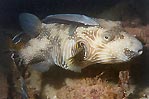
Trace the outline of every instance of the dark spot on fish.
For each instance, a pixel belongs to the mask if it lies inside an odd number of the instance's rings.
[[[120,39],[124,39],[124,35],[120,34],[119,37]]]
[[[70,26],[68,25],[64,25],[62,26],[63,30],[65,30]]]
[[[61,24],[55,24],[55,25],[57,29],[57,31],[60,31],[61,29]]]
[[[116,34],[115,35],[120,33],[125,31],[121,28],[119,27],[115,27],[107,31],[108,32],[112,34]]]
[[[64,24],[60,24],[56,23],[55,25],[57,29],[57,31],[61,31],[59,30],[63,29],[61,30],[65,30],[70,26],[65,24],[64,26]]]

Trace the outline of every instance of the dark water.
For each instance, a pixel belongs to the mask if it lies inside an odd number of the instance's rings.
[[[129,2],[132,7],[133,10],[138,13],[141,13],[141,18],[143,18],[146,23],[149,16],[148,10],[147,12],[149,1],[147,0],[0,0],[0,25],[9,26],[9,25],[13,26],[18,24],[18,15],[23,12],[27,12],[35,14],[41,18],[43,18],[48,15],[50,14],[63,13],[77,13],[84,14],[88,15],[95,16],[100,13],[104,10],[113,6],[118,3],[122,1]]]
[[[39,14],[43,17],[50,14],[61,13],[81,13],[83,14],[96,9],[97,11],[97,8],[100,13],[100,9],[104,6],[110,6],[115,3],[119,1],[117,0],[84,0],[12,0],[1,0],[0,7],[0,23],[7,24],[5,23],[17,22],[17,18],[19,13],[26,12],[28,12],[33,13],[38,15]],[[107,3],[110,1],[112,1],[111,3]]]

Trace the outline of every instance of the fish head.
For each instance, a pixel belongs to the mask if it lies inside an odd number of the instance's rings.
[[[98,62],[103,63],[120,63],[129,61],[137,56],[141,55],[143,52],[143,48],[142,43],[138,40],[132,35],[131,35],[122,29],[118,28],[114,28],[110,30],[108,30],[102,33],[100,37],[101,37],[102,41],[102,48],[104,48],[100,51],[99,51],[100,53],[98,57],[99,57],[99,61],[97,57]],[[97,51],[98,53],[98,50]]]
[[[114,27],[109,29],[98,28],[94,29],[92,28],[88,31],[82,32],[81,38],[80,41],[85,47],[83,48],[85,49],[84,60],[92,62],[94,65],[94,63],[109,64],[120,63],[129,61],[137,56],[141,55],[143,52],[143,46],[141,42],[132,35],[123,30],[122,28],[118,27]]]

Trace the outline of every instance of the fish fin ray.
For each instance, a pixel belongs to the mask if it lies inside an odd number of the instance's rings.
[[[50,15],[46,17],[43,21],[43,22],[48,23],[60,23],[67,24],[65,23],[70,24],[79,24],[93,26],[99,25],[95,20],[87,16],[78,14],[57,14],[53,15]]]

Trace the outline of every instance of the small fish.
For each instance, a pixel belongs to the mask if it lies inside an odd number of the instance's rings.
[[[103,64],[112,64],[117,63],[126,62],[137,56],[141,55],[143,52],[143,48],[142,43],[133,36],[124,31],[120,26],[120,25],[115,22],[102,19],[97,19],[95,20],[99,20],[99,25],[94,25],[90,19],[79,19],[80,15],[67,14],[65,15],[49,16],[45,18],[43,23],[34,15],[32,14],[24,13],[20,15],[21,26],[23,30],[31,35],[32,39],[29,40],[25,47],[20,50],[19,53],[20,58],[24,59],[24,64],[33,64],[34,68],[43,72],[46,71],[54,64],[68,70],[71,70],[77,72],[81,72],[81,68],[82,69],[90,65],[98,63]],[[80,24],[81,21],[84,25],[78,25],[75,29],[71,35],[69,33],[71,29],[73,22]],[[55,21],[59,19],[64,21],[61,23]],[[49,21],[53,18],[54,22],[50,23]],[[68,21],[72,21],[68,24],[64,23]],[[68,20],[66,18],[66,16],[68,16]],[[90,24],[87,26],[85,25]]]

